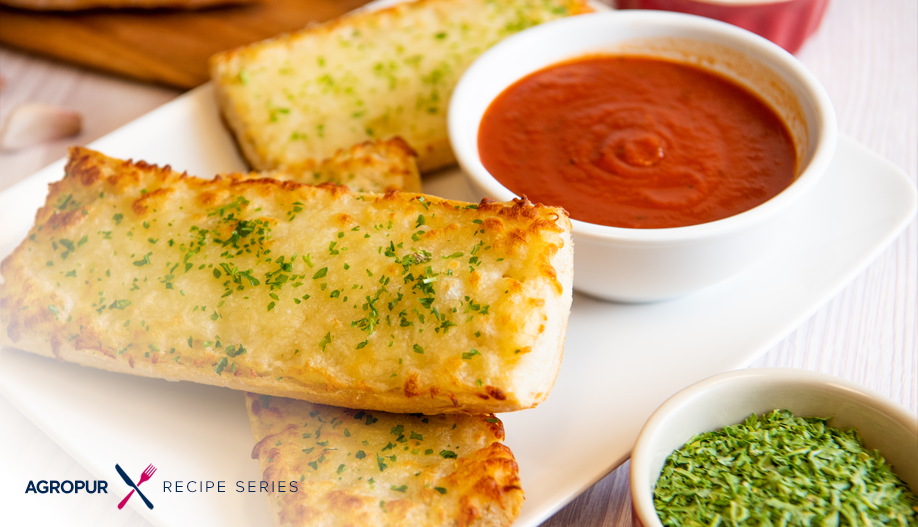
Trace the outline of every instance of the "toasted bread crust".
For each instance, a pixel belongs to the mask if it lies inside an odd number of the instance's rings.
[[[325,158],[336,149],[371,138],[401,135],[418,154],[418,167],[424,173],[456,162],[447,137],[446,111],[453,88],[472,61],[498,41],[525,28],[554,19],[592,11],[584,0],[419,0],[376,11],[358,11],[333,21],[215,55],[210,64],[215,94],[225,120],[233,132],[244,156],[257,171],[294,166],[303,158]]]
[[[571,299],[572,261],[569,219],[564,211],[519,200],[508,204],[484,201],[478,206],[411,193],[370,194],[328,184],[313,186],[241,174],[204,180],[145,163],[116,160],[83,148],[74,148],[63,180],[53,184],[28,238],[0,265],[0,342],[50,357],[104,369],[172,380],[186,380],[354,408],[427,413],[509,411],[533,407],[546,398],[559,369]]]
[[[323,183],[332,183],[345,186],[352,190],[381,193],[393,191],[421,192],[421,180],[416,161],[416,153],[398,136],[385,140],[367,141],[336,152],[332,157],[319,161],[308,159],[297,165],[278,170],[258,173],[256,177],[266,177],[283,181],[288,180],[315,185]]]
[[[281,398],[273,398],[247,393],[246,402],[255,442],[251,458],[259,459],[265,482],[285,482],[285,492],[274,491],[267,496],[275,527],[325,525],[398,526],[419,527],[449,525],[482,526],[509,526],[519,514],[524,499],[516,462],[510,449],[500,442],[505,438],[502,423],[492,415],[449,415],[429,416],[358,411]]]

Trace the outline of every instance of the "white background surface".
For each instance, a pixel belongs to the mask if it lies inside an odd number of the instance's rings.
[[[856,0],[832,0],[823,26],[797,56],[821,79],[835,105],[841,129],[904,169],[914,182],[918,167],[918,6],[913,0],[887,0],[869,3]],[[918,244],[914,220],[909,228],[876,262],[797,330],[773,348],[756,364],[798,367],[827,372],[861,383],[888,395],[915,411],[918,407],[916,328],[916,304],[918,300]],[[28,479],[93,479],[89,473],[5,401],[0,401],[0,471],[0,506],[14,525],[146,525],[135,513],[115,509],[119,496],[101,500],[86,500],[63,495],[50,499],[22,494]],[[15,102],[28,100],[58,103],[84,112],[84,132],[76,141],[83,145],[175,96],[176,92],[95,74],[0,49],[0,72],[7,85],[0,94],[0,119],[4,119]],[[619,470],[555,517],[549,524],[629,525],[628,494],[621,484],[625,470]],[[62,155],[68,142],[63,142],[14,154],[0,154],[0,190]],[[8,514],[24,507],[31,512],[31,520]]]

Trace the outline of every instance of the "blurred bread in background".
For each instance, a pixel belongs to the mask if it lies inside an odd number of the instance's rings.
[[[266,3],[272,0],[0,0],[0,5],[5,5],[17,8],[44,11],[72,11],[102,8],[133,9],[151,9],[160,8],[183,9],[196,9],[224,5],[259,3]]]
[[[367,140],[400,136],[418,153],[418,168],[424,173],[456,162],[448,141],[446,114],[453,89],[464,71],[479,55],[499,41],[526,28],[563,17],[592,11],[584,0],[419,0],[376,11],[361,10],[330,22],[218,54],[211,58],[210,70],[218,103],[248,163],[258,171],[297,165],[304,158],[323,159],[337,150]]]

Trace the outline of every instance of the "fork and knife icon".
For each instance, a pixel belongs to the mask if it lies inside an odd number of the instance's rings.
[[[157,470],[156,467],[151,464],[147,467],[136,484],[131,479],[121,467],[117,463],[115,466],[117,471],[127,485],[133,488],[128,495],[118,504],[118,509],[122,509],[134,493],[136,491],[148,508],[152,510],[154,506],[143,494],[138,487],[143,483],[149,480]]]

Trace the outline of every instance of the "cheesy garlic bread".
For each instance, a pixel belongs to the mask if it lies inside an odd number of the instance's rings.
[[[546,398],[559,369],[571,299],[572,255],[569,219],[563,209],[534,205],[524,199],[506,204],[486,200],[477,205],[409,193],[363,194],[330,184],[315,186],[243,174],[200,179],[145,163],[117,160],[83,148],[73,148],[62,180],[53,184],[26,240],[0,264],[0,343],[58,359],[119,372],[199,382],[347,407],[402,412],[499,412],[533,407]]]
[[[511,450],[501,443],[504,438],[503,424],[493,415],[443,415],[397,414],[353,410],[282,398],[246,393],[246,403],[256,444],[251,457],[260,461],[263,481],[272,483],[274,491],[267,496],[275,527],[357,525],[370,527],[395,526],[417,527],[450,525],[479,526],[509,526],[519,514],[524,498],[518,474],[518,467]]]
[[[447,137],[446,115],[451,93],[463,72],[475,58],[500,40],[531,26],[566,16],[592,11],[584,0],[418,0],[375,11],[362,10],[321,25],[221,53],[212,57],[210,68],[218,104],[246,159],[256,171],[294,166],[306,158],[325,158],[340,148],[368,139],[401,136],[419,153],[418,163],[422,173],[455,162]]]

